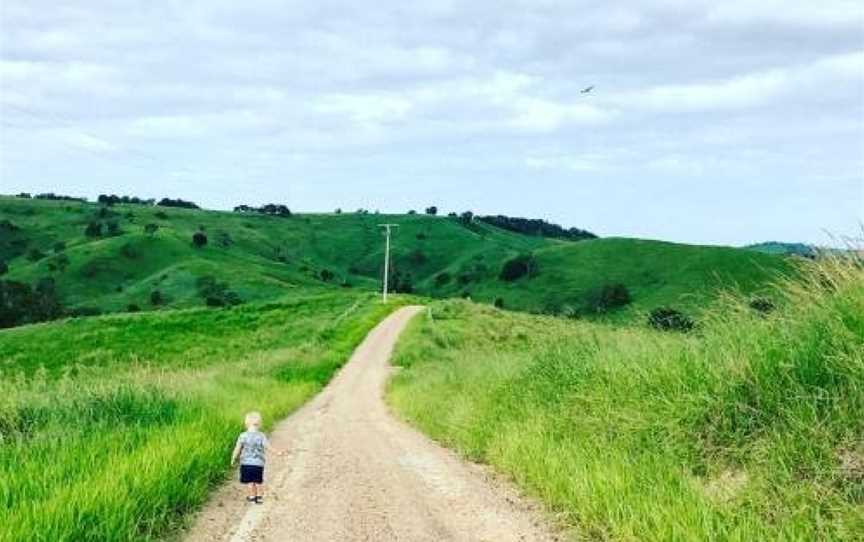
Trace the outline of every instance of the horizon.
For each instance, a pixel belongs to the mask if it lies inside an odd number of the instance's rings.
[[[508,1],[506,5],[409,2],[367,8],[338,0],[286,8],[268,1],[237,8],[228,2],[127,7],[106,3],[9,2],[0,16],[0,191],[96,196],[100,193],[190,200],[207,209],[228,210],[239,204],[281,203],[298,212],[366,209],[399,214],[436,204],[440,210],[539,218],[606,237],[636,237],[705,245],[739,246],[771,241],[838,247],[846,239],[860,240],[864,213],[864,11],[853,2],[767,2],[763,4],[659,1],[623,9],[596,2],[571,3]]]

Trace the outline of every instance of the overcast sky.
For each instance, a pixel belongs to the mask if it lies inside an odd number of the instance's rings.
[[[99,193],[181,197],[215,209],[277,201],[299,211],[365,208],[399,212],[432,204],[448,210],[541,217],[598,233],[715,244],[741,244],[766,240],[827,242],[827,234],[860,236],[864,210],[864,4],[858,1],[676,0],[619,3],[568,0],[380,1],[109,1],[3,0],[0,9],[0,193],[51,191],[93,197]]]

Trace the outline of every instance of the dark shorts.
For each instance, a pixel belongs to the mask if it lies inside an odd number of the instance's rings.
[[[263,483],[263,473],[264,467],[251,465],[240,465],[240,482],[244,484],[254,483],[259,484]]]

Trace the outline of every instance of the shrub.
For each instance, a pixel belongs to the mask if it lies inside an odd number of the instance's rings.
[[[144,226],[144,231],[147,235],[152,237],[158,230],[159,229],[159,225],[155,223],[149,223]]]
[[[436,275],[434,281],[436,287],[441,287],[447,284],[452,280],[452,276],[447,271],[440,273]]]
[[[502,297],[496,297],[494,300],[493,305],[497,308],[504,308],[504,301]]]
[[[163,296],[160,290],[153,290],[150,295],[150,301],[153,306],[159,306],[163,304],[164,300]]]
[[[748,304],[750,308],[764,315],[766,315],[774,311],[775,305],[770,299],[759,297],[750,300]]]
[[[325,268],[320,271],[319,276],[320,279],[325,282],[329,282],[332,281],[335,276],[335,274],[331,271],[330,270]]]
[[[101,314],[101,310],[97,308],[93,307],[77,307],[68,311],[68,316],[73,317],[77,317],[96,316]]]
[[[66,247],[66,243],[62,241],[58,241],[53,244],[53,251],[56,253],[62,252],[64,251]]]
[[[412,209],[407,212],[408,215],[415,215],[417,214],[416,210],[415,210]]]
[[[92,221],[87,226],[85,230],[85,235],[90,238],[102,236],[102,225],[100,222]]]
[[[153,215],[157,218],[162,220],[166,220],[170,217],[163,211],[158,211]]]
[[[194,234],[192,238],[193,245],[197,248],[203,247],[207,244],[208,240],[207,235],[204,233],[199,231]]]
[[[591,313],[601,313],[628,305],[632,300],[628,290],[624,284],[617,283],[607,284],[598,289],[589,292],[586,298],[587,311]]]
[[[107,232],[109,236],[117,236],[122,233],[118,221],[111,221],[107,222]]]
[[[662,307],[653,310],[649,315],[648,324],[653,328],[664,331],[674,331],[687,332],[693,329],[694,325],[693,320],[683,313],[675,309],[667,307]]]
[[[421,232],[416,234],[416,239],[419,240],[425,240],[427,239],[427,235],[425,233]]]
[[[0,276],[1,276],[7,273],[9,268],[8,265],[5,261],[1,260],[0,261]]]
[[[138,312],[141,310],[139,306],[137,304],[131,303],[127,305],[127,312]]]
[[[408,255],[408,259],[409,263],[415,266],[420,266],[426,263],[428,259],[426,255],[423,251],[419,249],[415,249]]]
[[[532,276],[536,274],[536,261],[532,254],[524,254],[515,257],[505,262],[499,275],[500,280],[509,281],[514,281],[525,276]]]
[[[27,254],[27,259],[32,262],[38,261],[44,258],[45,254],[39,249],[34,247],[29,250]]]
[[[216,307],[236,305],[242,303],[242,300],[236,292],[232,291],[227,283],[219,282],[212,276],[205,276],[197,278],[196,285],[200,296],[204,298],[206,306]]]
[[[58,271],[62,272],[66,270],[70,262],[69,258],[65,253],[61,253],[49,260],[48,265],[49,270],[54,271]]]
[[[425,209],[425,213],[428,215],[433,216],[437,215],[438,211],[438,210],[436,206],[430,206]]]

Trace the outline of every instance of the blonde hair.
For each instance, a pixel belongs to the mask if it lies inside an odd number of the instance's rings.
[[[253,411],[246,414],[245,417],[244,422],[247,428],[253,427],[260,428],[262,421],[262,417],[259,411]]]

